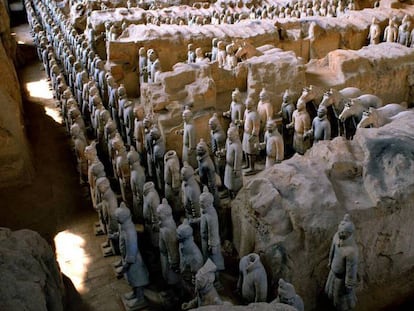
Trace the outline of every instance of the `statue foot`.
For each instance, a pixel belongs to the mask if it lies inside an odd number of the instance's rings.
[[[253,169],[250,168],[244,172],[243,173],[244,176],[249,176],[254,174],[257,172]]]
[[[242,166],[242,169],[246,169],[250,167],[248,166],[250,165],[246,164]]]
[[[146,307],[148,304],[144,298],[139,300],[135,298],[135,299],[128,300],[126,303],[127,306],[132,309],[138,309]]]
[[[135,294],[134,291],[130,291],[130,292],[124,294],[124,298],[127,300],[137,299]]]
[[[112,263],[113,267],[117,268],[121,266],[122,266],[122,260],[121,259]]]

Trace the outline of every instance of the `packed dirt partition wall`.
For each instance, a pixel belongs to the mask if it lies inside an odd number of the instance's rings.
[[[30,183],[32,178],[33,170],[31,160],[24,130],[22,102],[19,83],[13,62],[15,55],[16,44],[10,33],[9,18],[5,7],[4,2],[0,1],[0,61],[1,65],[0,74],[0,141],[0,188],[8,186],[15,186]]]
[[[405,101],[411,104],[413,100],[412,95],[414,84],[414,49],[405,47],[397,43],[382,43],[378,45],[372,45],[365,47],[358,51],[346,50],[337,50],[330,53],[323,59],[309,62],[306,67],[307,82],[322,86],[326,88],[331,87],[339,89],[348,86],[358,87],[365,93],[375,94],[381,98],[384,103],[400,103]]]

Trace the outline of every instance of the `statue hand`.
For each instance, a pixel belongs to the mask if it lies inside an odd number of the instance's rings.
[[[345,289],[346,294],[348,294],[352,292],[353,288],[352,286],[347,286],[346,284]]]

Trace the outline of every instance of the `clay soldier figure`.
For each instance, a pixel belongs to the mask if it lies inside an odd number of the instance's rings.
[[[377,18],[375,17],[373,17],[372,22],[370,27],[368,36],[369,44],[379,44],[381,40],[380,36],[381,34],[381,29]]]
[[[225,67],[227,62],[226,60],[227,56],[226,51],[226,45],[223,41],[219,41],[217,44],[218,51],[217,54],[217,59],[219,68],[223,68]]]
[[[122,259],[122,269],[129,284],[132,287],[133,291],[124,295],[123,300],[126,307],[135,310],[143,308],[148,305],[147,304],[144,297],[144,286],[148,285],[149,282],[148,271],[143,261],[139,250],[137,233],[135,226],[132,221],[129,209],[121,202],[121,207],[117,209],[115,216],[120,226],[120,231],[119,240]]]
[[[71,134],[74,145],[74,148],[78,166],[78,170],[80,178],[80,184],[83,184],[88,174],[88,166],[87,159],[85,155],[85,149],[87,145],[86,139],[83,133],[78,124],[74,123],[71,127]]]
[[[310,140],[305,138],[304,134],[310,129],[310,118],[308,113],[306,109],[305,103],[298,101],[297,108],[293,113],[292,118],[292,122],[286,126],[289,128],[294,128],[293,149],[298,153],[302,155],[306,152],[306,150],[310,148]]]
[[[309,131],[305,133],[305,137],[309,137],[312,138],[313,136],[313,142],[314,144],[321,140],[330,140],[331,138],[331,125],[327,117],[327,108],[324,106],[319,106],[318,110],[318,114],[314,119],[312,123],[312,127]]]
[[[175,222],[172,216],[172,210],[167,201],[164,197],[161,204],[157,208],[157,214],[159,221],[160,230],[159,237],[159,245],[162,273],[164,279],[168,285],[173,287],[175,291],[177,286],[180,281],[179,269],[180,261],[177,237],[176,231],[177,229]]]
[[[241,127],[243,121],[244,111],[244,106],[241,100],[241,94],[237,87],[232,93],[232,102],[231,102],[229,111],[223,112],[223,116],[229,118],[230,118],[231,122],[232,123],[238,127]]]
[[[169,150],[171,151],[166,152],[164,156],[164,180],[165,184],[164,187],[165,197],[170,203],[171,201],[171,206],[173,210],[173,214],[177,217],[181,210],[180,207],[180,191],[181,187],[180,172],[180,165],[178,157],[174,150]]]
[[[124,120],[124,108],[128,100],[125,87],[121,84],[119,88],[118,89],[118,113],[119,127],[118,129],[124,141],[127,141],[126,136],[126,130]]]
[[[71,108],[69,111],[69,115],[72,126],[75,124],[77,124],[82,132],[83,133],[85,134],[86,132],[86,126],[84,121],[82,117],[81,111],[76,107],[77,108]]]
[[[153,145],[152,140],[151,133],[150,133],[153,122],[153,121],[150,115],[148,115],[144,118],[143,122],[144,128],[144,136],[146,155],[146,165],[147,173],[148,177],[152,178],[153,177],[155,173],[155,169],[153,166],[153,161],[152,163],[153,155]]]
[[[195,276],[197,272],[203,265],[203,258],[200,249],[194,241],[193,234],[193,230],[186,220],[177,228],[177,240],[179,243],[180,267],[180,270],[183,282],[183,287],[186,292],[192,294],[194,289],[193,285],[195,280]]]
[[[207,145],[203,139],[200,139],[200,141],[197,145],[196,151],[197,153],[197,158],[199,166],[198,170],[198,174],[200,177],[201,184],[207,186],[210,192],[214,198],[214,205],[216,208],[220,208],[220,201],[217,188],[216,180],[216,176],[214,164],[209,154]]]
[[[241,170],[243,154],[241,143],[237,127],[231,124],[227,132],[227,136],[226,161],[224,177],[224,184],[230,193],[230,197],[232,200],[243,185],[242,173]]]
[[[137,152],[141,155],[141,159],[143,159],[145,150],[145,130],[143,122],[145,114],[144,107],[140,105],[140,106],[135,107],[133,111],[135,116],[134,123],[134,133],[133,135]]]
[[[195,283],[196,297],[192,300],[186,303],[183,303],[181,307],[183,311],[184,310],[188,310],[204,306],[213,305],[222,305],[223,303],[214,286],[215,274],[217,268],[213,261],[208,259],[202,268],[200,268],[196,275],[195,279]]]
[[[95,141],[85,148],[85,155],[88,162],[88,182],[90,186],[90,193],[93,207],[96,208],[96,180],[100,177],[105,177],[105,171],[104,167],[102,163],[97,156],[96,143]]]
[[[226,66],[225,64],[224,68],[230,70],[234,69],[237,65],[237,57],[235,56],[234,45],[232,44],[230,44],[226,46]]]
[[[129,198],[130,192],[129,193],[130,186],[129,188],[130,176],[130,169],[127,157],[126,147],[123,143],[122,139],[119,137],[112,142],[116,152],[115,165],[122,196],[122,197],[125,202],[129,202]]]
[[[133,144],[134,136],[133,138],[134,130],[134,120],[135,122],[134,108],[133,101],[127,100],[124,106],[123,116],[123,120],[125,128],[126,134],[126,139],[127,145],[132,146]]]
[[[409,22],[405,23],[404,23],[399,27],[398,36],[397,42],[400,43],[400,44],[408,47],[409,46],[410,34],[409,26]]]
[[[195,63],[196,57],[195,49],[194,44],[190,43],[189,45],[188,43],[187,51],[188,49],[187,56],[187,63]]]
[[[140,156],[131,145],[131,148],[127,155],[128,162],[130,167],[131,176],[130,177],[130,182],[131,190],[133,198],[133,203],[131,211],[132,211],[132,216],[135,223],[143,219],[143,189],[145,182],[145,172],[143,168],[140,163]]]
[[[287,125],[291,123],[294,110],[295,110],[295,106],[293,103],[289,90],[286,90],[283,95],[283,100],[279,114],[282,118],[282,130],[283,138],[285,145],[285,156],[289,156],[294,153],[293,148],[293,140],[294,132],[293,128],[288,128]]]
[[[195,128],[193,122],[193,115],[190,109],[185,109],[182,114],[182,117],[184,122],[184,126],[183,130],[178,133],[183,133],[183,138],[182,161],[187,162],[194,168],[198,167],[196,156],[196,135]]]
[[[275,301],[281,303],[286,304],[292,306],[298,310],[299,311],[304,311],[304,304],[302,298],[298,295],[296,294],[295,289],[292,284],[289,283],[284,281],[283,279],[279,279],[278,286],[278,296]]]
[[[107,76],[108,96],[109,96],[108,103],[108,109],[110,110],[112,118],[117,125],[118,123],[118,87],[112,75]]]
[[[255,166],[255,159],[258,151],[256,147],[259,141],[260,127],[260,118],[257,112],[256,112],[254,103],[252,99],[248,98],[245,103],[246,109],[244,115],[244,131],[242,144],[243,150],[246,155],[246,164],[244,168],[248,168],[244,173],[244,175],[251,175],[255,173],[254,164]]]
[[[221,242],[219,232],[219,225],[217,213],[213,205],[213,195],[209,192],[207,187],[204,186],[203,192],[200,196],[199,200],[202,213],[200,219],[200,230],[202,246],[202,252],[204,260],[211,259],[214,263],[219,271],[224,269],[224,260],[221,251]],[[221,286],[219,279],[219,274],[220,273],[216,272],[216,286]],[[194,220],[195,222],[199,220]]]
[[[139,50],[139,60],[138,58],[139,66],[139,73],[140,77],[139,78],[140,84],[145,83],[147,83],[148,79],[147,64],[147,52],[145,48],[143,47],[142,46]]]
[[[266,302],[267,296],[268,285],[267,280],[267,275],[264,267],[260,260],[259,254],[254,253],[250,253],[240,259],[239,266],[239,277],[238,281],[237,286],[238,291],[240,292],[244,302],[248,304],[255,302]]]
[[[156,211],[157,208],[160,203],[160,199],[153,182],[145,182],[143,190],[143,206],[144,222],[145,230],[150,237],[151,244],[154,248],[158,248],[159,240],[159,223]]]
[[[101,177],[96,180],[96,185],[99,192],[100,202],[96,206],[97,211],[102,215],[106,226],[108,236],[108,240],[109,244],[103,245],[104,256],[110,256],[115,254],[119,254],[119,248],[118,237],[116,233],[118,232],[118,224],[115,215],[116,210],[118,209],[118,205],[116,195],[111,188],[109,180],[105,177]]]
[[[270,103],[270,99],[268,94],[266,90],[262,89],[259,95],[259,101],[257,107],[257,113],[259,114],[260,120],[260,133],[264,133],[265,131],[267,121],[273,119],[273,116],[274,112],[272,104]]]
[[[355,228],[348,214],[347,213],[339,224],[337,233],[334,235],[329,254],[329,261],[328,265],[330,270],[325,287],[325,292],[337,310],[345,311],[354,309],[356,302],[355,287],[357,282],[358,260],[358,249],[353,235]]]
[[[211,150],[214,157],[214,161],[216,172],[220,177],[223,185],[224,180],[225,160],[226,136],[222,128],[219,120],[215,112],[212,117],[209,119],[209,123],[211,140]]]
[[[201,193],[199,185],[195,178],[193,168],[185,161],[181,170],[182,186],[182,199],[186,217],[189,220],[200,217],[200,213],[199,198]]]
[[[266,148],[266,162],[265,167],[266,169],[272,167],[274,164],[279,163],[284,159],[284,145],[283,138],[277,129],[277,126],[274,120],[268,120],[266,126],[266,132],[264,138],[264,142],[260,144],[260,148]]]
[[[153,159],[152,157],[153,166],[155,169],[155,175],[156,185],[159,192],[162,193],[164,188],[164,164],[165,144],[164,140],[161,134],[159,129],[155,126],[153,126],[150,131],[153,147],[152,145],[153,154],[152,152]]]
[[[217,60],[218,49],[217,46],[218,42],[218,38],[213,38],[212,41],[211,59],[212,62]]]
[[[384,33],[383,41],[386,42],[396,42],[398,37],[398,29],[395,24],[393,19],[390,18],[389,21],[389,25],[385,28]]]

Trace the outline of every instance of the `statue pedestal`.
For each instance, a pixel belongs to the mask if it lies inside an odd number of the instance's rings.
[[[149,308],[145,308],[149,305],[148,304],[146,301],[144,301],[141,303],[133,305],[131,305],[132,300],[130,300],[124,299],[126,298],[122,296],[121,299],[125,310],[128,311],[132,311],[141,310],[146,309],[144,310],[149,310]]]

